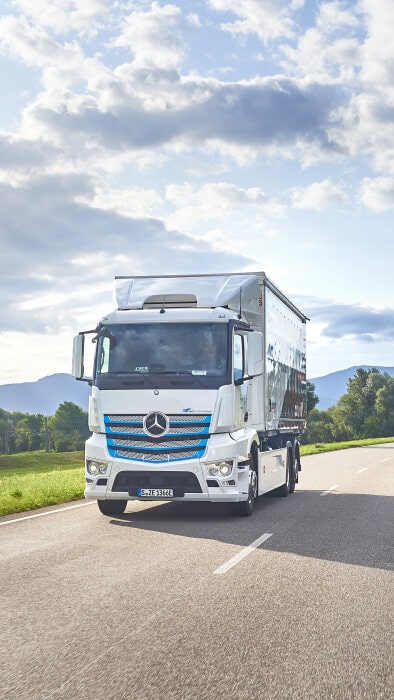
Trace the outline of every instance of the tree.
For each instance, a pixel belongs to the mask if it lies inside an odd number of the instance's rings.
[[[55,451],[58,452],[82,450],[84,447],[84,442],[90,436],[88,425],[87,412],[83,411],[80,407],[71,402],[65,402],[60,404],[55,414],[48,421],[48,426],[50,430],[51,438]]]
[[[325,442],[331,442],[364,438],[384,437],[394,435],[394,379],[387,373],[382,374],[376,369],[366,370],[359,368],[354,377],[348,380],[348,390],[339,400],[335,406],[330,408],[326,411],[320,411],[313,406],[308,412],[307,429],[302,438],[302,443]],[[312,402],[315,398],[313,385],[307,388],[310,392]]]
[[[44,426],[45,417],[41,414],[29,415],[31,414],[26,414],[15,423],[14,432],[14,438],[15,450],[18,452],[38,450],[44,446],[45,431]]]
[[[8,427],[8,413],[4,409],[0,409],[0,446],[1,452],[6,453],[7,442],[8,434],[7,435]]]
[[[387,375],[386,384],[377,391],[375,405],[376,415],[380,424],[383,436],[390,436],[394,435],[394,378]]]
[[[314,386],[316,385],[309,381],[307,381],[307,414],[309,414],[311,410],[313,410],[319,402],[319,399],[315,392],[316,387]]]
[[[377,369],[365,370],[359,367],[354,377],[348,380],[348,388],[347,393],[342,396],[337,404],[343,415],[344,421],[349,427],[350,438],[377,437],[376,431],[379,431],[378,423],[374,420],[376,416],[375,404],[377,391],[385,385],[389,376],[386,372],[383,376]],[[373,435],[368,434],[373,430]]]
[[[313,407],[308,413],[307,428],[302,437],[302,443],[311,443],[332,442],[332,418],[329,409],[321,411]]]

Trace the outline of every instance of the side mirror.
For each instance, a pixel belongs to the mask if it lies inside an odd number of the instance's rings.
[[[72,374],[76,379],[84,381],[91,382],[93,377],[85,377],[84,373],[85,355],[85,333],[83,332],[75,336],[73,342],[72,367]],[[89,331],[86,333],[91,333],[94,331]]]
[[[80,334],[75,336],[73,340],[72,370],[72,375],[77,379],[82,379],[84,372],[84,334]]]

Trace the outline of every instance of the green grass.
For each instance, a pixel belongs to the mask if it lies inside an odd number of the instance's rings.
[[[56,504],[82,498],[85,483],[84,476],[84,452],[56,453],[39,452],[34,452],[0,456],[0,515],[5,515]]]
[[[84,483],[84,452],[56,453],[46,453],[42,451],[34,452],[9,455],[0,455],[0,516],[57,504],[75,500],[83,497]],[[317,454],[329,451],[376,444],[394,442],[394,437],[358,440],[349,442],[325,443],[301,446],[301,455]]]
[[[388,437],[386,438],[381,438],[363,439],[344,442],[324,443],[301,445],[301,456],[317,454],[324,452],[332,451],[351,448],[386,443],[390,443],[394,442],[394,437]]]

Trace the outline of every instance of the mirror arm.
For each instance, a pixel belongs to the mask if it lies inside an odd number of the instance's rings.
[[[253,378],[258,375],[248,375],[234,380],[234,385],[237,386],[241,385],[242,384],[246,381],[253,379]]]

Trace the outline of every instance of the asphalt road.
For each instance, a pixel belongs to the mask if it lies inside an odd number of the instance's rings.
[[[105,518],[92,503],[80,502],[0,519],[0,696],[2,700],[172,700],[309,699],[393,698],[393,577],[392,573],[394,444],[335,452],[302,459],[303,468],[296,493],[286,498],[267,496],[259,499],[251,518],[233,518],[224,505],[130,502],[124,517]]]

